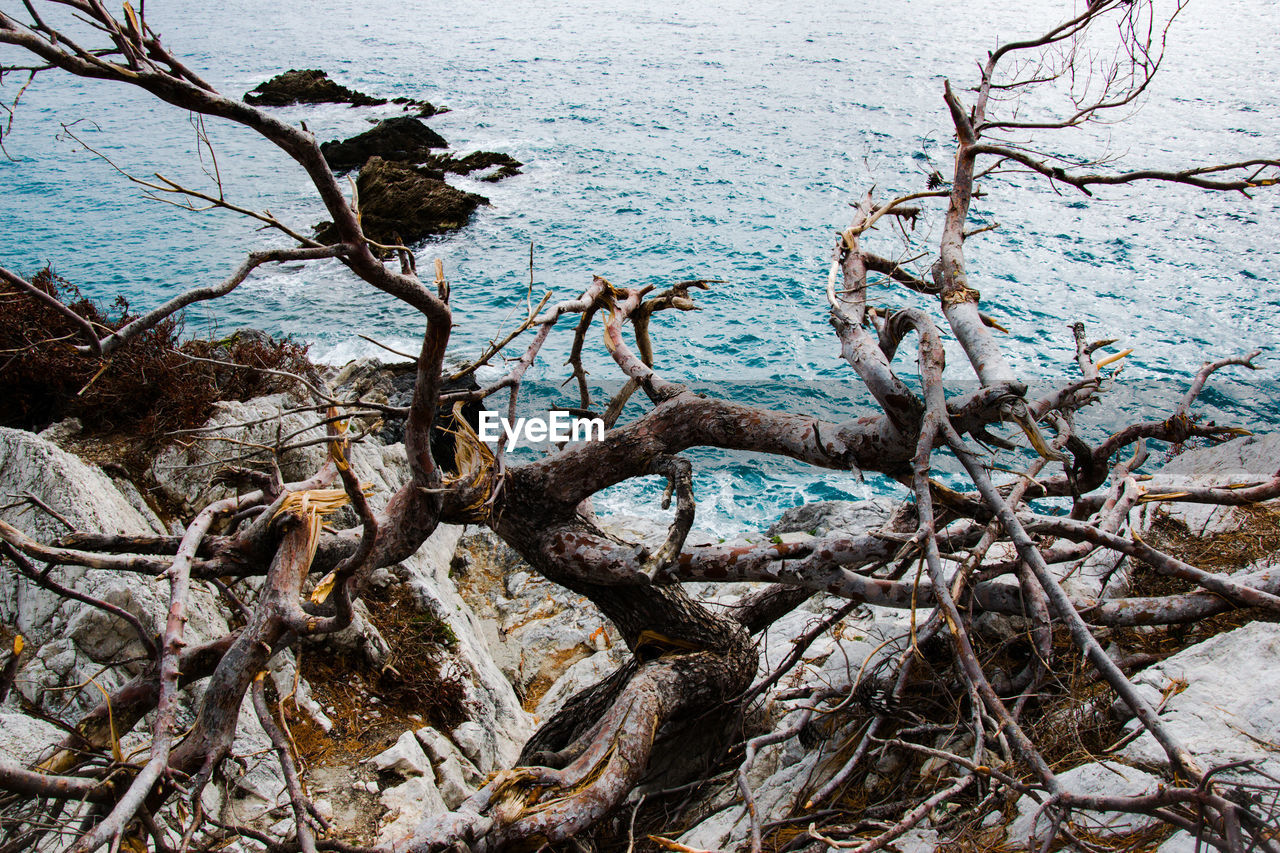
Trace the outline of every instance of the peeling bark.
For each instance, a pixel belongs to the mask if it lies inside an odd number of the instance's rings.
[[[61,72],[134,86],[182,109],[239,123],[278,147],[304,170],[334,223],[334,242],[323,245],[271,217],[173,183],[139,184],[249,216],[297,245],[251,252],[226,278],[185,292],[105,337],[73,310],[6,269],[0,280],[68,317],[86,357],[103,358],[185,306],[226,295],[262,264],[337,258],[357,279],[418,311],[425,325],[404,437],[410,473],[380,513],[372,510],[349,466],[343,418],[387,410],[296,377],[324,409],[329,461],[304,484],[259,476],[259,489],[206,507],[179,538],[75,533],[50,546],[0,522],[3,551],[31,581],[128,622],[153,654],[142,670],[81,721],[39,770],[0,765],[0,789],[23,796],[96,803],[71,843],[78,853],[159,832],[155,815],[175,796],[195,802],[229,756],[244,698],[250,695],[288,778],[300,850],[353,849],[322,834],[258,679],[278,651],[345,627],[369,574],[413,555],[440,523],[486,524],[544,577],[591,600],[619,631],[632,656],[615,673],[570,699],[526,744],[517,768],[502,771],[458,808],[397,841],[397,851],[532,849],[589,834],[642,784],[700,777],[733,741],[747,750],[737,776],[752,819],[752,848],[763,850],[763,833],[747,778],[756,750],[800,735],[810,720],[856,702],[860,683],[808,689],[797,725],[743,742],[741,720],[751,701],[776,687],[827,623],[807,631],[781,668],[754,684],[760,659],[752,637],[815,594],[844,598],[844,613],[863,603],[921,611],[909,644],[884,656],[886,696],[804,807],[825,803],[889,746],[952,763],[959,775],[919,793],[870,839],[855,826],[825,825],[815,840],[871,853],[974,789],[990,802],[1007,791],[1040,794],[1057,833],[1066,809],[1131,811],[1197,830],[1218,849],[1277,848],[1261,818],[1178,741],[1099,643],[1099,628],[1189,622],[1235,607],[1280,611],[1280,571],[1221,576],[1162,553],[1123,526],[1136,502],[1182,501],[1238,506],[1280,496],[1280,471],[1254,482],[1212,486],[1136,482],[1146,442],[1228,437],[1240,431],[1197,422],[1190,408],[1214,372],[1229,367],[1254,368],[1256,353],[1209,362],[1196,374],[1181,404],[1163,421],[1135,423],[1090,444],[1076,431],[1074,413],[1107,392],[1106,364],[1077,323],[1074,376],[1035,400],[1011,368],[965,261],[965,242],[990,229],[968,222],[981,182],[1013,167],[1076,188],[1157,180],[1210,189],[1247,191],[1280,183],[1280,161],[1256,158],[1171,171],[1083,172],[1000,135],[1067,129],[1137,101],[1161,63],[1163,41],[1149,2],[1099,0],[1037,38],[1004,43],[987,55],[974,90],[942,88],[956,140],[951,178],[882,203],[866,192],[835,248],[825,292],[840,354],[876,400],[876,409],[847,422],[707,397],[661,375],[654,313],[690,310],[709,280],[682,281],[665,290],[621,287],[597,276],[574,299],[529,301],[524,321],[451,378],[469,375],[528,334],[522,353],[484,388],[443,393],[452,318],[450,288],[438,261],[434,286],[420,280],[412,250],[372,243],[309,132],[223,96],[175,57],[128,3],[119,17],[94,0],[65,0],[102,42],[91,50],[46,23],[32,2],[23,16],[0,11],[0,41],[34,57],[31,74]],[[686,546],[696,516],[691,465],[678,454],[696,446],[751,451],[833,470],[881,473],[907,487],[914,503],[883,531],[748,546]],[[434,458],[430,439],[440,405],[502,398],[514,413],[524,378],[564,318],[574,318],[569,366],[584,412],[592,409],[583,355],[596,324],[625,388],[605,407],[605,439],[570,445],[518,466],[460,426],[452,461]],[[1132,709],[1181,774],[1158,792],[1127,798],[1068,795],[1025,720],[1056,668],[1082,662]],[[1120,61],[1096,96],[1051,119],[1003,117],[996,108],[1070,72],[1077,44],[1103,19],[1119,23]],[[664,476],[677,505],[665,540],[657,549],[618,541],[595,524],[589,501],[601,490],[636,477]],[[168,624],[157,639],[124,610],[58,585],[36,563],[164,577],[170,584]],[[937,688],[956,700],[953,726],[971,739],[965,755],[915,742],[890,705],[905,696],[924,646],[932,641],[948,655]],[[1072,599],[1058,579],[1100,552],[1138,558],[1196,589],[1159,598]],[[263,576],[242,628],[199,648],[185,648],[183,628],[192,580]],[[913,221],[945,198],[937,246],[926,250],[932,281],[871,248],[877,222]],[[975,645],[974,619],[988,612],[1025,617],[1031,646],[1014,677],[998,681]],[[1014,449],[991,430],[1004,422],[1019,427],[1036,457],[1001,483],[967,440]],[[713,612],[688,596],[681,582],[767,581],[732,613]],[[866,299],[872,274],[938,300],[935,311],[873,308]],[[957,340],[980,390],[947,398],[942,333]],[[141,768],[108,751],[149,714],[155,715],[149,758]],[[191,731],[174,727],[177,690],[207,680]],[[351,502],[361,523],[349,530],[323,532],[321,505]],[[960,458],[969,481],[952,489],[937,481],[935,459],[947,451]],[[1048,496],[1071,498],[1070,516],[1049,518],[1026,504]],[[333,591],[322,606],[303,599],[309,577],[324,572]],[[648,401],[644,415],[620,424],[624,404],[639,390]],[[221,534],[211,535],[213,519],[252,509]],[[1065,627],[1078,657],[1052,643]],[[244,827],[240,832],[282,850],[289,846]],[[990,559],[996,544],[1012,545],[1016,557]],[[903,380],[894,364],[906,360],[920,376]],[[204,827],[200,814],[186,829],[186,842]],[[993,749],[1008,766],[983,763]],[[343,488],[317,492],[338,477]],[[986,285],[988,303],[1004,296]]]

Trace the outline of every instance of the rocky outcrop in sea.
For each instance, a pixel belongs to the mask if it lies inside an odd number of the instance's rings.
[[[381,244],[411,243],[463,227],[478,206],[488,204],[486,197],[451,187],[445,180],[446,174],[470,175],[481,181],[494,182],[519,174],[522,163],[507,154],[480,150],[460,157],[444,152],[449,142],[419,119],[446,111],[426,102],[405,98],[387,99],[370,96],[339,85],[320,69],[291,70],[259,85],[244,96],[245,101],[256,106],[276,107],[297,104],[346,103],[355,106],[380,106],[395,102],[417,113],[378,120],[373,128],[344,140],[331,140],[321,144],[321,152],[335,173],[358,171],[357,186],[362,223],[367,236]],[[315,227],[318,240],[335,239],[332,223],[322,222]]]

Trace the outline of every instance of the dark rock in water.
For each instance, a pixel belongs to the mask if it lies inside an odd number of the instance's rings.
[[[391,389],[388,395],[388,404],[397,407],[408,407],[412,400],[413,391],[416,385],[416,368],[410,364],[404,371],[397,374],[391,378]]]
[[[520,174],[519,168],[506,166],[502,166],[489,173],[479,177],[478,179],[486,182],[495,183],[505,178]]]
[[[401,362],[385,364],[375,357],[366,357],[347,363],[331,379],[336,394],[343,397],[383,401],[390,406],[407,409],[411,404],[416,381],[416,367],[413,363]],[[455,431],[458,427],[458,416],[451,404],[438,407],[430,441],[433,457],[447,471],[454,472]],[[384,446],[404,442],[407,415],[384,413],[382,417],[383,426],[375,435]],[[474,374],[455,381],[444,381],[441,393],[479,390]],[[472,401],[462,405],[461,416],[474,430],[478,430],[479,415],[482,410],[481,403]]]
[[[418,117],[425,118],[440,114],[446,113],[450,111],[447,107],[437,107],[426,101],[417,100],[401,96],[392,99],[392,103],[402,105],[407,109],[416,108],[417,112],[414,114]]]
[[[371,157],[378,156],[385,160],[423,165],[435,177],[441,177],[444,172],[466,175],[479,171],[491,170],[478,179],[492,182],[520,173],[521,162],[505,153],[478,151],[459,158],[447,153],[432,153],[436,149],[448,148],[448,144],[440,135],[412,116],[402,116],[380,122],[372,129],[344,141],[331,141],[321,144],[321,150],[332,169],[338,172],[359,168]]]
[[[393,393],[393,380],[401,374],[408,373],[412,377],[414,368],[412,364],[405,362],[386,364],[376,357],[362,357],[346,364],[329,380],[337,397],[349,399],[367,399],[376,402],[385,402]]]
[[[416,367],[413,363],[401,362],[385,364],[375,357],[366,357],[350,362],[339,370],[331,379],[336,394],[343,397],[383,401],[390,406],[406,408],[411,404],[416,380]],[[453,471],[455,438],[453,431],[459,426],[451,405],[438,407],[430,441],[434,458],[447,470]],[[404,442],[407,415],[383,414],[383,427],[376,434],[378,440],[386,445]],[[442,393],[478,390],[479,386],[472,375],[456,381],[444,381]],[[462,418],[476,431],[482,404],[468,401],[462,408]]]
[[[432,149],[447,148],[448,144],[440,135],[412,116],[401,116],[380,122],[372,129],[344,141],[332,141],[321,144],[321,151],[332,169],[341,172],[362,167],[370,157],[376,156],[388,161],[420,163],[430,158]]]
[[[398,242],[413,243],[427,236],[458,229],[465,225],[473,211],[489,201],[482,196],[453,188],[439,179],[439,172],[388,161],[376,156],[364,164],[357,181],[362,226],[366,235],[375,242],[390,244]],[[337,239],[332,223],[322,223],[317,229],[317,238],[323,241]]]
[[[225,343],[249,343],[264,347],[278,346],[280,342],[264,331],[250,327],[246,327],[235,331],[225,339]]]
[[[373,106],[386,104],[387,100],[366,95],[344,87],[328,78],[327,73],[318,69],[289,70],[256,87],[244,96],[244,101],[254,106],[283,106],[300,103],[347,103],[357,106]]]
[[[478,151],[461,158],[450,158],[450,162],[439,167],[447,171],[465,175],[477,171],[492,170],[478,178],[483,181],[496,182],[504,178],[519,174],[522,163],[509,155],[504,153]]]
[[[431,155],[419,163],[424,173],[430,172],[441,177],[446,173],[465,175],[471,175],[476,172],[488,170],[487,174],[477,175],[476,179],[489,182],[496,182],[510,176],[521,174],[520,168],[523,164],[509,155],[502,153],[478,151],[461,158],[445,153]]]

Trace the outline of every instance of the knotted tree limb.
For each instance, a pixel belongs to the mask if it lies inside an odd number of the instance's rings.
[[[190,569],[200,542],[217,517],[241,509],[242,499],[238,497],[231,497],[211,504],[199,513],[188,527],[174,560],[167,572],[170,583],[170,598],[167,622],[162,638],[159,666],[159,688],[149,760],[105,818],[75,843],[72,853],[89,853],[108,843],[117,843],[163,773],[167,770],[175,739],[180,732],[176,718],[178,706],[179,659],[185,644],[184,636],[190,583]]]

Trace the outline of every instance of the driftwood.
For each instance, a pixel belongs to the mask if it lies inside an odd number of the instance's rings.
[[[977,791],[1036,792],[1055,827],[1069,810],[1131,811],[1193,829],[1216,849],[1279,849],[1267,821],[1177,740],[1096,639],[1101,626],[1187,622],[1233,606],[1280,610],[1280,576],[1226,577],[1191,566],[1120,530],[1128,511],[1141,499],[1242,505],[1280,496],[1280,475],[1239,489],[1164,487],[1133,475],[1147,443],[1226,438],[1235,430],[1196,423],[1190,407],[1214,370],[1251,366],[1253,354],[1207,364],[1168,420],[1131,425],[1090,446],[1074,430],[1074,413],[1107,391],[1106,364],[1077,325],[1077,363],[1054,392],[1032,399],[1007,360],[965,265],[968,212],[980,178],[1015,168],[1088,193],[1092,186],[1156,180],[1240,193],[1276,184],[1280,160],[1256,159],[1170,171],[1092,172],[1036,152],[1024,139],[1090,121],[1139,98],[1161,63],[1162,29],[1147,1],[1099,0],[1041,37],[1006,43],[985,57],[973,92],[943,89],[957,144],[949,187],[887,200],[862,197],[850,226],[834,239],[826,297],[840,352],[879,407],[843,423],[706,396],[660,375],[648,322],[655,311],[692,309],[700,280],[661,290],[618,286],[597,276],[575,299],[532,306],[525,321],[480,358],[525,343],[506,375],[484,388],[441,395],[452,317],[444,271],[424,283],[409,248],[373,244],[310,133],[218,92],[168,50],[132,6],[116,17],[95,0],[64,0],[0,14],[0,42],[31,54],[30,75],[59,72],[134,85],[181,109],[246,125],[304,168],[333,222],[333,241],[322,246],[270,216],[241,210],[297,242],[294,248],[252,252],[224,281],[197,288],[106,334],[12,271],[0,270],[7,286],[53,305],[76,323],[84,358],[102,358],[186,306],[227,294],[262,264],[337,258],[360,280],[418,310],[426,323],[405,434],[411,475],[380,513],[372,511],[347,464],[342,418],[369,405],[312,386],[328,430],[329,462],[306,483],[272,483],[204,508],[180,537],[140,540],[84,534],[48,545],[0,523],[4,552],[29,577],[42,578],[36,563],[144,573],[168,580],[171,610],[161,637],[143,637],[152,659],[137,676],[82,722],[40,772],[0,766],[0,789],[46,799],[97,803],[68,849],[83,853],[152,834],[154,814],[175,797],[193,804],[228,756],[244,698],[249,694],[283,764],[298,823],[295,840],[251,836],[278,850],[354,849],[325,839],[257,679],[273,655],[305,638],[343,629],[372,571],[405,560],[443,523],[486,524],[543,576],[592,600],[611,621],[635,656],[616,674],[573,698],[531,738],[521,766],[500,772],[454,812],[421,825],[397,851],[534,849],[585,834],[615,812],[660,763],[670,779],[702,762],[657,755],[692,728],[734,718],[769,685],[756,683],[755,635],[813,594],[921,611],[916,641],[945,643],[949,682],[972,747],[964,756],[913,741],[892,718],[917,663],[914,649],[890,656],[883,696],[844,767],[812,797],[816,811],[871,754],[889,749],[928,754],[954,764],[956,775],[908,803],[876,831],[827,822],[807,835],[811,842],[866,851],[882,848],[942,804]],[[880,472],[903,484],[910,498],[891,535],[831,536],[803,544],[685,547],[695,515],[689,464],[678,454],[694,446],[750,450],[837,470]],[[439,405],[508,393],[512,414],[523,377],[561,322],[572,324],[572,367],[585,413],[595,410],[581,363],[589,332],[602,325],[607,352],[627,386],[607,408],[604,440],[572,444],[534,462],[514,464],[463,429],[452,460],[435,459],[430,439]],[[1092,797],[1066,792],[1025,722],[1025,708],[1065,656],[1084,660],[1159,741],[1179,776],[1159,791],[1142,797]],[[607,536],[583,509],[597,492],[635,477],[665,477],[677,507],[667,541],[655,552]],[[1122,58],[1068,117],[1037,122],[1003,118],[994,108],[1070,71],[1076,45],[1109,24]],[[1100,549],[1130,556],[1197,586],[1196,592],[1153,599],[1073,600],[1056,571]],[[235,633],[199,648],[183,644],[184,610],[192,578],[263,576],[262,592]],[[920,275],[864,247],[884,218],[927,216],[932,202],[945,204],[931,275]],[[975,650],[972,620],[986,611],[1027,617],[1035,651],[1012,683],[996,683]],[[997,484],[979,446],[999,424],[1016,425],[1037,454],[1021,477]],[[762,581],[771,585],[733,614],[713,612],[687,596],[681,581]],[[805,713],[796,727],[747,743],[738,779],[745,802],[754,803],[745,771],[761,746],[800,734],[812,716],[851,701],[854,686],[800,696]],[[120,775],[102,771],[112,740],[154,711],[148,760]],[[937,299],[937,311],[873,309],[866,300],[870,274]],[[943,388],[943,329],[957,340],[981,389],[949,399]],[[47,23],[38,6],[68,6],[102,46],[90,48]],[[172,711],[179,686],[207,681],[193,729],[176,731]],[[355,506],[361,526],[335,535],[320,528],[326,500]],[[971,482],[963,493],[933,479],[937,454],[958,457]],[[307,578],[331,573],[333,596],[323,609],[305,600]],[[1070,518],[1037,514],[1027,502],[1050,495],[1073,503]],[[168,183],[153,189],[236,210],[223,199]],[[648,401],[644,415],[620,423],[621,404],[638,392]],[[901,379],[893,364],[900,353],[920,373],[920,393]],[[987,559],[995,543],[1012,543],[1017,559]],[[914,562],[924,565],[918,581],[886,570]],[[204,816],[194,808],[184,842],[195,843]],[[763,831],[752,807],[752,849],[761,850]],[[240,521],[215,536],[211,524],[239,513]],[[1053,632],[1066,633],[1074,653],[1053,644]],[[985,763],[992,750],[1005,758],[1002,768]]]

